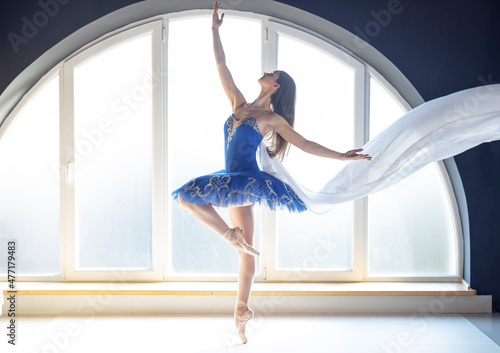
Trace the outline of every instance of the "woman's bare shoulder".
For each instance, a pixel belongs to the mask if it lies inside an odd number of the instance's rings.
[[[260,114],[256,117],[254,117],[263,135],[264,136],[271,132],[276,130],[280,125],[286,122],[281,116],[271,111],[265,111]]]
[[[273,127],[278,124],[283,122],[284,120],[282,117],[274,112],[270,111],[266,111],[259,114],[259,120],[261,120],[264,124],[273,126]]]

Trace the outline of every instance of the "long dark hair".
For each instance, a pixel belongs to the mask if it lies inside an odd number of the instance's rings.
[[[274,112],[284,118],[292,128],[294,127],[295,113],[296,87],[295,83],[291,76],[285,72],[280,70],[280,74],[276,82],[281,86],[278,89],[271,97],[271,106]],[[272,157],[277,157],[281,162],[288,152],[289,143],[281,136],[277,133],[273,131],[271,138],[271,146],[268,150],[268,154]]]

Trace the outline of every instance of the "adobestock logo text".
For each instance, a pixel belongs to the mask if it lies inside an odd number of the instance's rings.
[[[46,26],[49,22],[49,20],[57,15],[60,9],[60,5],[67,5],[71,0],[39,0],[37,3],[41,10],[35,12],[30,18],[23,16],[21,19],[22,24],[19,33],[9,32],[7,37],[16,55],[19,51],[20,44],[28,44],[38,33],[40,29]]]

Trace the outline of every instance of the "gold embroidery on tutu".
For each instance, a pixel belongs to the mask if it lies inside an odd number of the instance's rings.
[[[209,196],[215,189],[218,195],[218,198],[222,203],[230,199],[235,199],[239,196],[252,196],[258,199],[270,201],[273,206],[279,205],[284,202],[287,205],[294,205],[294,198],[300,205],[304,205],[301,199],[297,197],[294,191],[284,184],[285,187],[292,197],[285,195],[279,197],[272,187],[272,181],[267,179],[263,181],[260,181],[252,177],[248,177],[248,182],[242,190],[236,189],[232,189],[230,192],[229,184],[232,180],[231,176],[211,176],[208,183],[203,189],[196,185],[196,178],[182,187],[185,192],[188,192],[191,197],[197,197],[204,198]],[[223,197],[220,191],[224,189],[227,190],[227,197]],[[261,191],[258,193],[254,192],[256,191]]]

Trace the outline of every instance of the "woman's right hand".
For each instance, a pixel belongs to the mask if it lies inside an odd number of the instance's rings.
[[[215,29],[220,27],[223,21],[224,15],[223,13],[220,18],[219,20],[218,11],[221,5],[221,3],[216,1],[213,5],[214,11],[212,21],[212,28]]]

